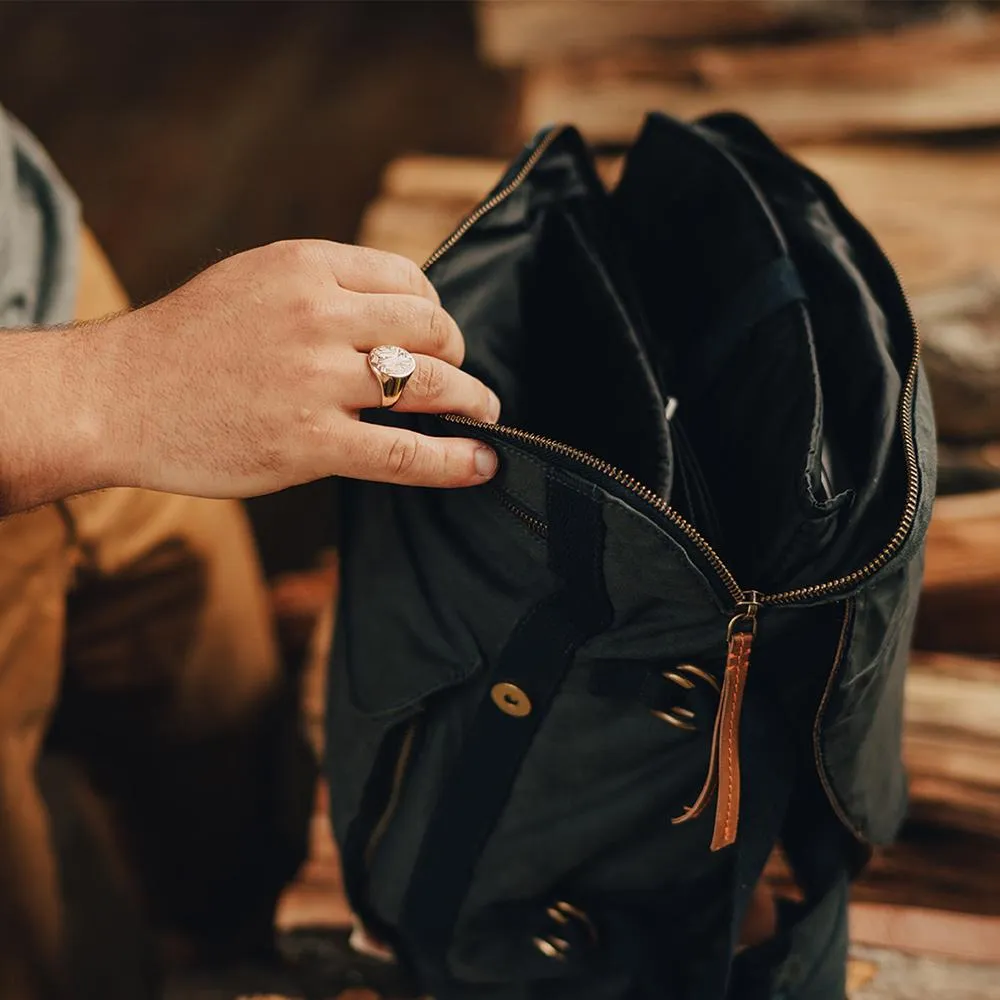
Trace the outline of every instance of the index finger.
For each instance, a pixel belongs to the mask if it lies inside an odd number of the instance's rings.
[[[480,485],[492,477],[497,470],[497,454],[490,448],[478,440],[458,438],[426,436],[411,430],[357,421],[351,424],[351,433],[342,440],[338,456],[338,474],[349,477],[405,485],[446,488]]]
[[[427,299],[436,305],[441,305],[438,293],[419,266],[411,260],[400,255],[365,247],[331,243],[332,253],[331,268],[339,284],[344,288],[355,292],[417,295]]]

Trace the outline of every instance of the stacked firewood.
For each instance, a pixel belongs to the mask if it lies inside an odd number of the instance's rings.
[[[1000,24],[985,5],[868,0],[763,0],[647,2],[643,0],[485,0],[479,6],[481,47],[486,58],[523,71],[521,123],[525,134],[555,119],[573,120],[597,143],[627,142],[650,107],[668,109],[678,117],[691,118],[724,108],[749,114],[782,143],[836,139],[861,135],[965,129],[996,125],[1000,112],[1000,64],[996,57]]]

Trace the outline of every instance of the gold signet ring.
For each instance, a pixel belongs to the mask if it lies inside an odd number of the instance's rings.
[[[368,364],[379,383],[382,396],[381,407],[390,408],[397,403],[410,377],[415,370],[416,363],[412,354],[401,347],[390,345],[382,345],[371,350],[368,355]]]

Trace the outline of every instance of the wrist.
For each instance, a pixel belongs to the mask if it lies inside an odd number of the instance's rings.
[[[59,356],[55,370],[59,372],[59,390],[62,396],[65,424],[52,447],[67,482],[72,483],[74,492],[83,492],[126,484],[129,477],[125,466],[119,428],[121,414],[128,398],[123,386],[115,384],[116,333],[119,316],[101,320],[82,323],[60,330],[56,350]]]
[[[72,495],[116,484],[115,463],[108,439],[108,409],[99,369],[93,362],[102,338],[101,322],[73,327],[0,332],[0,478],[0,514],[21,510]]]

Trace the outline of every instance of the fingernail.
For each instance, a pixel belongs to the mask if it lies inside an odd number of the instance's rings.
[[[496,423],[499,419],[501,411],[501,405],[499,397],[491,391],[490,394],[490,418],[491,422]]]
[[[492,449],[485,447],[480,447],[475,451],[474,462],[475,470],[478,475],[483,478],[489,478],[494,474],[497,468],[498,460],[496,454]]]

